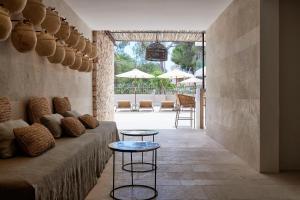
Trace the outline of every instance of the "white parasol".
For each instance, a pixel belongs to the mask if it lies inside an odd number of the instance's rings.
[[[144,72],[137,69],[133,69],[133,70],[120,74],[116,75],[116,77],[121,78],[140,79],[147,79],[154,78],[154,76],[150,74]],[[134,89],[135,102],[134,106],[135,110],[137,109],[136,104],[137,106],[136,101],[136,86]]]

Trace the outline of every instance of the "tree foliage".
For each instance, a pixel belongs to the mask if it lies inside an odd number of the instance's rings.
[[[173,50],[171,59],[175,64],[180,65],[181,68],[187,71],[191,70],[193,72],[195,71],[196,65],[196,50],[194,47],[194,43],[180,43],[182,44],[178,44]]]

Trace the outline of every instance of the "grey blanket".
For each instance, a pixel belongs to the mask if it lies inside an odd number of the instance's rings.
[[[108,144],[118,139],[117,129],[114,122],[101,122],[99,127],[93,130],[89,130],[84,134],[77,138],[63,138],[56,140],[56,147],[39,156],[32,158],[19,156],[14,158],[4,160],[0,160],[0,195],[1,199],[14,199],[61,200],[82,200],[96,183],[97,179],[100,175],[111,155],[111,151],[107,147]]]

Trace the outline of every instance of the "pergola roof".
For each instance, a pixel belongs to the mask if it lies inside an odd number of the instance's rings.
[[[202,36],[203,32],[193,31],[109,31],[109,34],[110,32],[112,38],[116,41],[156,41],[156,37],[160,42],[190,42],[198,42],[202,41]]]

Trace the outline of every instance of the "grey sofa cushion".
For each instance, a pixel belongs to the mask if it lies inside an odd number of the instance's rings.
[[[22,120],[11,120],[6,122],[0,123],[0,158],[7,158],[12,157],[15,155],[16,151],[16,147],[15,138],[13,130],[14,128],[18,128],[30,126],[24,121]]]
[[[73,117],[78,118],[82,115],[81,114],[74,110],[72,111],[67,111],[61,115],[65,116],[63,117]]]
[[[61,121],[64,117],[62,115],[58,114],[52,114],[50,115],[46,115],[44,116],[40,119],[42,124],[47,127],[55,138],[60,138],[62,136],[63,132],[61,125]]]

